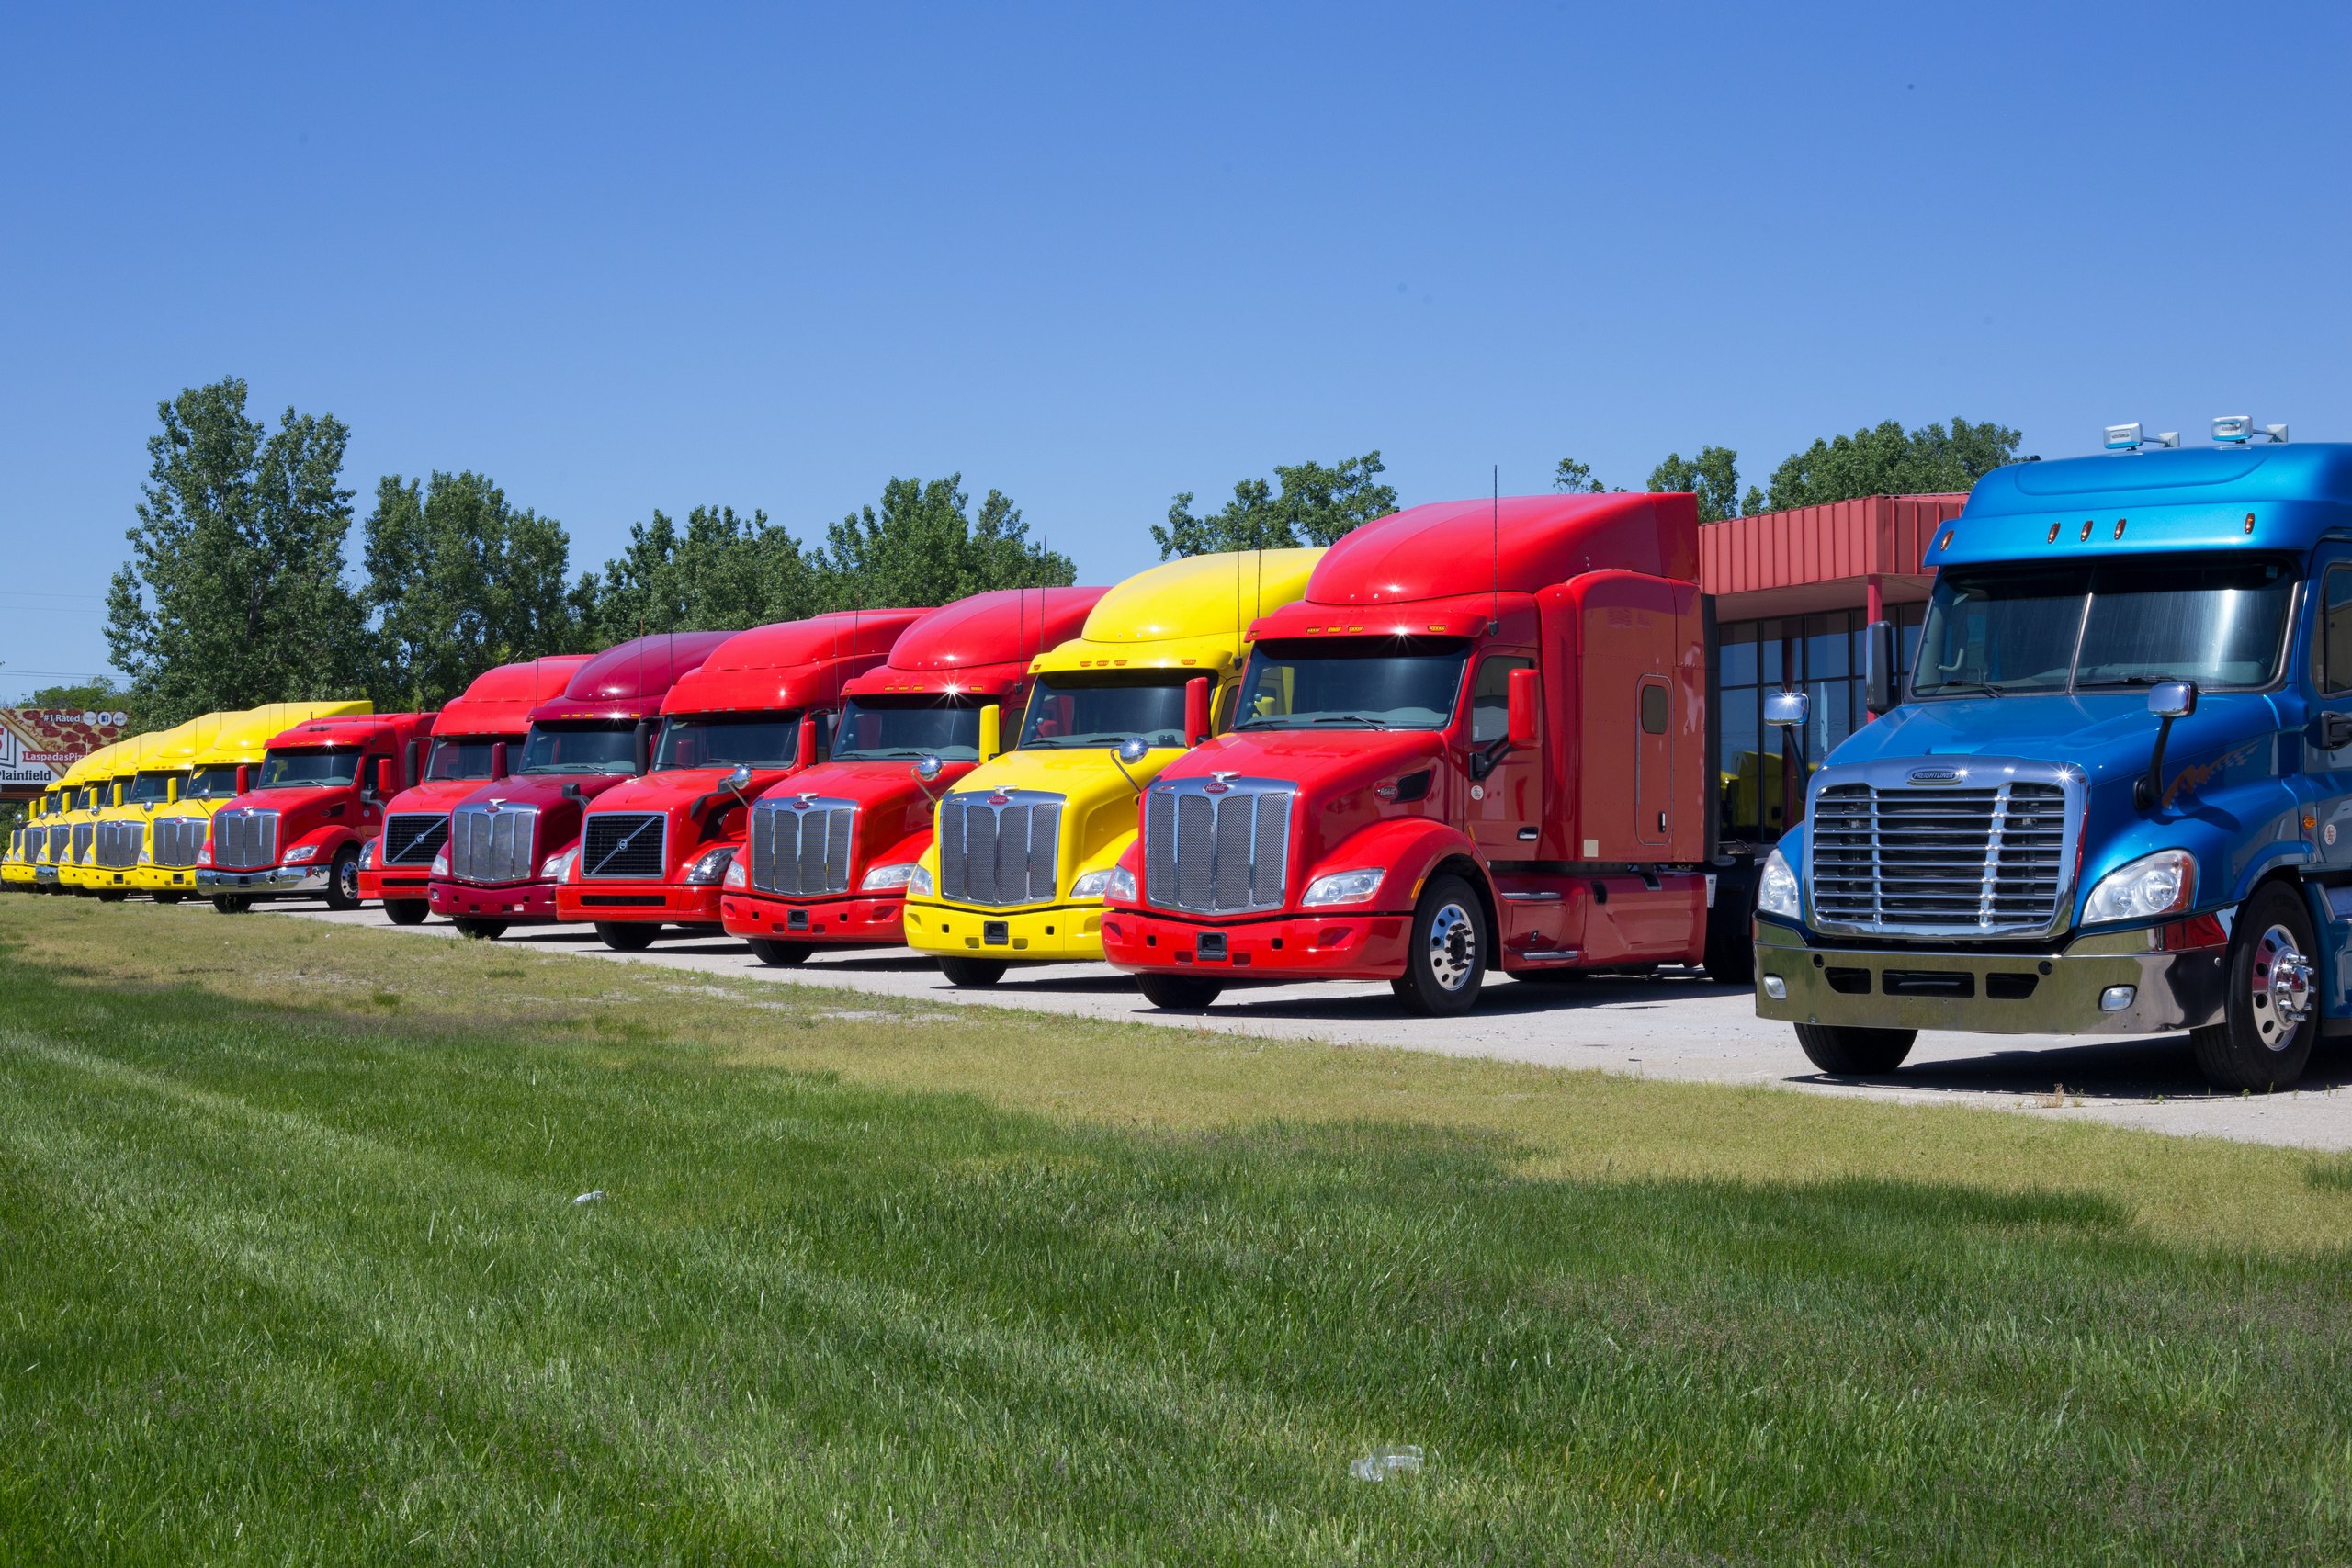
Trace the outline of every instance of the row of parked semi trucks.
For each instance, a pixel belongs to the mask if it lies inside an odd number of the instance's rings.
[[[2242,421],[2210,450],[2147,450],[1997,469],[1928,548],[1935,576],[1909,690],[1897,692],[1892,627],[1868,630],[1869,722],[1809,773],[1805,820],[1771,846],[1719,843],[1710,707],[1714,632],[1690,495],[1553,496],[1421,505],[1359,528],[1330,547],[1203,556],[1154,567],[1114,587],[990,592],[942,607],[834,614],[741,632],[648,636],[600,653],[492,669],[437,714],[378,715],[355,703],[284,705],[205,718],[94,754],[44,797],[6,857],[10,886],[210,901],[223,912],[296,895],[495,938],[518,922],[587,921],[616,949],[721,928],[779,966],[827,947],[913,947],[959,986],[989,986],[1015,964],[1106,959],[1161,1007],[1203,1007],[1230,986],[1317,978],[1385,979],[1410,1010],[1466,1011],[1491,971],[1535,981],[1683,966],[1740,984],[1830,1073],[1893,1071],[1922,1029],[2063,1033],[2190,1032],[2207,1076],[2235,1089],[2292,1083],[2320,1035],[2352,1025],[2352,447],[2260,446]],[[1805,696],[1771,698],[1770,722],[1804,726]]]

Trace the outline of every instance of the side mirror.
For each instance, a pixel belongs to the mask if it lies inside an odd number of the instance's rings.
[[[240,795],[249,793],[251,788],[251,772],[250,765],[241,764],[235,769],[234,783],[235,793]]]
[[[992,703],[982,705],[978,715],[978,760],[985,763],[1001,751],[1001,709],[1000,705]],[[936,758],[925,758],[927,761],[937,762]]]
[[[166,804],[175,804],[181,799],[181,782],[176,776],[166,780]]]
[[[2195,682],[2188,681],[2166,681],[2152,686],[2148,693],[2147,710],[2154,716],[2167,720],[2191,716],[2196,710],[2199,693]]]
[[[942,759],[935,755],[926,753],[917,761],[913,770],[917,778],[926,784],[934,782],[944,769]]]
[[[1507,694],[1507,740],[1513,750],[1532,750],[1540,739],[1539,719],[1540,673],[1532,668],[1512,671],[1509,677]]]
[[[728,782],[731,791],[741,798],[752,781],[752,771],[748,764],[738,764],[729,774]]]
[[[650,721],[640,719],[635,726],[633,735],[632,770],[636,775],[642,776],[650,771],[650,763],[652,726]]]
[[[1883,715],[1897,705],[1894,692],[1894,628],[1891,623],[1883,619],[1869,624],[1865,630],[1864,663],[1865,667],[1865,709],[1872,716]]]
[[[1802,728],[1807,723],[1809,716],[1809,695],[1802,691],[1782,691],[1766,694],[1763,717],[1767,726],[1778,728]]]
[[[423,742],[420,739],[413,738],[405,743],[402,752],[402,771],[403,787],[411,786],[422,781],[421,760]]]
[[[2191,716],[2196,710],[2199,694],[2196,682],[2188,681],[2165,681],[2150,687],[2147,702],[2148,711],[2160,721],[2148,771],[2135,784],[2134,802],[2143,811],[2155,807],[2162,798],[2162,769],[2170,730],[2175,720]]]
[[[398,765],[393,758],[387,756],[377,759],[375,766],[375,794],[380,798],[388,798],[398,792]]]
[[[1132,765],[1144,761],[1151,749],[1148,741],[1144,737],[1137,736],[1125,739],[1116,750],[1117,760],[1125,764]]]
[[[1207,676],[1195,676],[1186,681],[1184,697],[1184,731],[1187,747],[1200,744],[1210,738],[1211,708],[1211,683]]]
[[[503,780],[509,773],[509,758],[508,744],[503,741],[494,741],[492,747],[491,761],[491,777],[493,782]]]
[[[819,757],[817,716],[813,713],[803,713],[798,725],[795,759],[796,771],[816,766]],[[742,775],[741,783],[733,784],[738,791],[749,782],[749,768],[740,768],[736,771]]]

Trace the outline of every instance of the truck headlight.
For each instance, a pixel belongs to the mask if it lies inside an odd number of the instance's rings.
[[[288,850],[284,857],[284,863],[288,864],[305,863],[315,859],[319,852],[319,846],[314,844],[296,846]]]
[[[706,851],[690,864],[683,880],[686,886],[709,886],[721,881],[737,851],[731,846],[723,846]]]
[[[723,887],[731,890],[747,888],[749,884],[748,867],[740,857],[730,857],[723,879]]]
[[[444,846],[436,854],[430,867],[429,875],[437,878],[447,878],[450,874],[450,860],[447,848]]]
[[[1132,904],[1139,901],[1137,882],[1134,873],[1122,864],[1112,868],[1106,891],[1106,898]]]
[[[198,849],[195,864],[201,867],[210,867],[213,863],[213,854],[209,840]]]
[[[1329,906],[1365,902],[1374,897],[1385,875],[1383,868],[1364,868],[1327,874],[1317,878],[1309,884],[1301,900],[1302,907]]]
[[[1069,896],[1073,899],[1102,898],[1107,889],[1112,876],[1111,869],[1101,869],[1080,874],[1072,884]]]
[[[918,862],[912,867],[906,886],[907,894],[911,897],[930,897],[933,893],[933,884],[932,876],[927,868]]]
[[[1768,856],[1758,878],[1756,906],[1758,912],[1792,920],[1801,918],[1801,902],[1798,880],[1780,850],[1776,848]]]
[[[574,846],[544,859],[537,874],[541,880],[560,882],[569,880],[578,853],[578,847]]]
[[[378,845],[379,840],[371,838],[363,842],[359,857],[359,866],[365,870],[371,870],[375,868]]]
[[[2131,862],[2102,878],[2091,890],[2083,915],[2084,925],[2151,919],[2187,910],[2194,895],[2196,863],[2189,852],[2175,849],[2157,852]]]
[[[913,881],[920,868],[917,863],[904,862],[875,866],[868,871],[861,882],[859,890],[868,892],[906,889]]]

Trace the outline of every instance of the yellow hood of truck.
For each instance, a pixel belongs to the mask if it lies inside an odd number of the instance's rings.
[[[1057,857],[1057,895],[1064,897],[1077,874],[1111,864],[1122,854],[1138,829],[1137,792],[1121,772],[1111,748],[1087,748],[1008,751],[959,779],[950,796],[1017,790],[1050,793],[1065,797]],[[1184,752],[1173,747],[1154,750],[1128,769],[1136,785],[1147,785]],[[935,842],[925,853],[925,863],[936,876],[938,851]]]

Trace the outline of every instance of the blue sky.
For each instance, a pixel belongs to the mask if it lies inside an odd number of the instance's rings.
[[[1631,486],[1668,450],[1733,445],[1750,479],[1815,436],[1884,419],[1999,418],[2046,456],[2089,450],[2101,423],[2136,418],[2199,438],[2215,412],[2290,420],[2299,439],[2352,436],[2345,149],[2352,146],[2352,7],[1457,6],[355,8],[315,6],[10,9],[0,15],[0,696],[106,663],[99,594],[124,554],[158,399],[228,373],[249,378],[257,409],[334,412],[354,428],[347,479],[366,502],[379,474],[475,468],[571,529],[576,567],[599,561],[653,508],[758,507],[809,536],[899,476],[960,469],[975,494],[999,487],[1095,581],[1142,568],[1172,491],[1215,499],[1276,463],[1380,449],[1406,502],[1544,485],[1563,454]]]

